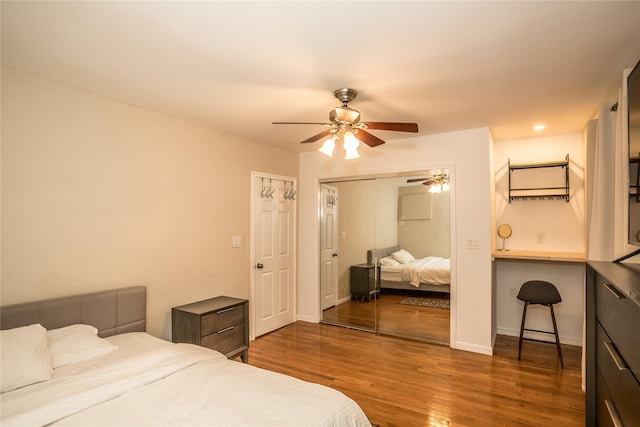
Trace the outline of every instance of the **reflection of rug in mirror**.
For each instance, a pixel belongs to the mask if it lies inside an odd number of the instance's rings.
[[[406,298],[398,303],[400,304],[436,308],[449,309],[450,305],[449,294],[440,295],[431,297],[412,297]]]

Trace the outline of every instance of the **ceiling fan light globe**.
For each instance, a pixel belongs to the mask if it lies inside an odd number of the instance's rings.
[[[322,146],[319,150],[322,153],[332,158],[332,154],[335,147],[335,139],[333,138],[329,138],[331,139],[326,140]]]
[[[431,186],[428,191],[433,194],[437,194],[442,192],[442,189],[440,184],[435,184]]]
[[[360,142],[351,131],[347,131],[344,133],[343,140],[343,146],[345,150],[355,149],[359,146]]]
[[[446,192],[447,191],[448,191],[450,187],[447,183],[443,183],[442,186],[442,191]]]
[[[347,160],[356,159],[360,157],[356,147],[352,147],[348,148],[345,148],[346,152],[345,159]]]

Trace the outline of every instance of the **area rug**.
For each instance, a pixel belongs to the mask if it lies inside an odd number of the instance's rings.
[[[399,304],[427,307],[436,308],[449,309],[450,307],[449,295],[442,295],[444,296],[430,297],[409,297],[399,302]]]

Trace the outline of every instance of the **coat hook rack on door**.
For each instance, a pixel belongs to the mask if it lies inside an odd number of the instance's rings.
[[[335,195],[335,191],[330,189],[328,191],[326,202],[328,207],[332,207],[336,205],[337,203],[337,198]]]
[[[261,178],[262,186],[260,194],[260,197],[264,199],[274,199],[274,192],[276,191],[276,187],[273,186],[273,179],[269,178]],[[284,200],[294,200],[297,192],[294,186],[294,182],[290,181],[283,180],[285,187],[282,196]],[[268,180],[268,186],[265,185],[265,180],[269,179]],[[279,181],[278,178],[274,180]]]
[[[294,188],[294,183],[289,181],[285,181],[285,186],[284,199],[287,200],[295,200],[295,197],[296,191]],[[291,184],[291,188],[289,190],[288,186],[289,182]]]

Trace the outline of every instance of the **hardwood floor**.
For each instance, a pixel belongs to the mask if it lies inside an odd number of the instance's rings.
[[[383,292],[375,302],[355,301],[350,301],[323,311],[323,320],[326,322],[373,330],[377,330],[378,333],[404,337],[428,342],[449,345],[450,325],[450,311],[447,309],[405,305],[399,303],[408,296],[430,296],[424,292],[401,292]]]
[[[553,345],[525,341],[522,361],[517,361],[517,338],[499,335],[493,356],[482,355],[435,345],[330,325],[297,322],[258,338],[252,342],[249,351],[251,364],[337,389],[353,399],[360,405],[372,423],[384,426],[583,426],[585,422],[585,397],[581,389],[581,348],[563,345],[565,368],[561,369]]]

